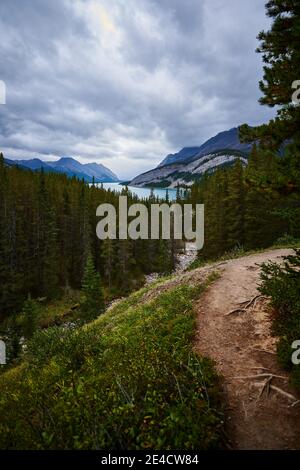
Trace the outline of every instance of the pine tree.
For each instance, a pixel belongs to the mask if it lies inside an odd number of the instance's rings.
[[[22,312],[22,331],[26,339],[30,339],[33,335],[37,329],[38,326],[39,310],[37,303],[32,299],[30,294],[24,304]]]
[[[277,215],[275,215],[275,211],[278,205],[283,201],[283,197],[280,197],[277,191],[277,177],[278,173],[277,164],[277,157],[270,151],[262,148],[254,146],[249,158],[249,164],[245,171],[245,245],[247,249],[270,246],[285,230]]]
[[[267,216],[270,206],[268,203],[268,195],[261,189],[252,183],[247,186],[245,200],[245,249],[256,249],[260,247],[268,246],[270,240],[267,234],[267,225],[270,224],[269,216]]]
[[[257,51],[262,54],[265,65],[263,79],[260,83],[260,88],[263,94],[260,103],[271,107],[277,106],[277,117],[268,123],[254,128],[244,125],[240,127],[240,137],[243,142],[260,141],[260,147],[257,152],[251,154],[249,166],[246,175],[246,245],[250,247],[255,246],[259,243],[263,246],[267,246],[284,230],[294,236],[299,234],[300,206],[300,169],[299,165],[300,149],[300,104],[292,103],[293,83],[300,79],[300,51],[299,47],[300,37],[300,1],[270,0],[266,4],[267,14],[273,21],[270,30],[261,32],[258,37],[260,45]],[[277,157],[280,151],[281,158]]]
[[[277,117],[264,125],[252,128],[246,125],[240,127],[240,134],[243,141],[250,142],[259,139],[265,147],[272,149],[278,149],[282,143],[292,139],[299,149],[300,143],[300,105],[292,104],[293,82],[300,79],[300,30],[299,26],[300,18],[300,0],[291,1],[283,0],[270,0],[266,5],[267,15],[273,19],[273,23],[269,31],[262,31],[258,37],[261,44],[257,51],[263,55],[264,67],[264,76],[260,84],[260,88],[263,93],[260,103],[271,107],[278,106]]]
[[[158,248],[156,256],[157,259],[156,270],[158,272],[166,274],[170,273],[174,268],[174,263],[172,249],[172,242],[169,240],[164,240],[160,239],[158,243]]]
[[[100,276],[96,271],[94,265],[93,257],[89,254],[87,258],[82,284],[82,291],[84,295],[84,301],[82,305],[82,309],[83,315],[85,320],[91,320],[103,313],[105,307],[103,293]]]
[[[103,241],[102,246],[102,258],[103,270],[105,277],[105,281],[108,286],[109,290],[111,290],[112,286],[114,272],[115,258],[115,249],[113,240],[109,239],[107,239]]]
[[[65,186],[63,193],[62,198],[62,210],[60,218],[60,252],[65,254],[63,255],[65,256],[59,257],[60,261],[60,285],[61,285],[68,289],[72,277],[71,272],[72,248],[72,244],[73,242],[71,234],[72,234],[72,210],[71,205],[70,194]]]
[[[166,191],[165,200],[166,203],[169,203],[170,199],[169,198],[169,191],[167,187]]]
[[[208,179],[203,181],[204,188],[203,192],[200,190],[201,197],[200,202],[205,203],[205,244],[202,252],[205,257],[210,258],[214,258],[224,253],[227,248],[227,230],[226,209],[228,178],[227,171],[219,169],[212,175]]]
[[[177,203],[181,201],[181,191],[179,183],[177,184],[176,193],[176,201]]]
[[[132,285],[132,279],[134,278],[136,270],[136,261],[133,255],[132,246],[133,243],[132,240],[127,239],[125,240],[119,240],[118,245],[118,254],[117,252],[119,266],[117,276],[118,284],[120,288],[122,293],[127,293],[131,291]]]
[[[150,191],[149,200],[151,203],[155,203],[155,200],[154,189],[151,187]]]
[[[235,163],[233,168],[228,172],[228,181],[227,190],[228,194],[226,200],[226,214],[227,236],[227,248],[230,249],[244,245],[244,192],[243,169],[242,162],[238,159]]]
[[[4,332],[4,336],[7,347],[8,362],[12,361],[18,358],[22,351],[21,341],[22,331],[22,327],[20,324],[19,317],[14,313],[6,322],[6,331]]]
[[[58,278],[57,255],[58,251],[57,240],[58,231],[57,230],[55,210],[51,202],[51,195],[47,186],[47,184],[43,170],[39,176],[38,208],[37,231],[36,261],[38,268],[38,277],[37,281],[40,286],[40,293],[51,298],[57,294],[58,286]]]

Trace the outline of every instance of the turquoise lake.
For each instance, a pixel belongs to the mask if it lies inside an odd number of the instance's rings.
[[[144,199],[149,197],[151,192],[151,188],[140,188],[136,187],[128,186],[128,188],[131,192],[139,197],[139,198]],[[119,192],[125,187],[118,183],[103,183],[104,190],[105,189],[110,189]],[[157,188],[153,188],[154,194],[156,196],[160,198],[161,199],[165,199],[166,193],[166,189]],[[170,200],[176,200],[176,189],[168,189],[169,197]]]

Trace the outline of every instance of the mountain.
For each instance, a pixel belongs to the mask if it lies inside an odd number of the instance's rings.
[[[173,154],[169,154],[158,166],[161,167],[169,164],[182,162],[199,154],[201,147],[185,147],[177,153]]]
[[[14,165],[18,164],[18,167],[21,168],[26,169],[26,167],[19,163],[19,161],[9,159],[5,158],[4,157],[4,161],[5,165],[10,166],[16,166]]]
[[[239,158],[245,166],[247,163],[247,154],[237,150],[224,149],[210,154],[205,155],[191,162],[175,163],[156,168],[140,175],[132,180],[130,183],[131,186],[144,187],[175,187],[179,184],[188,186],[191,185],[198,180],[206,173],[213,172],[219,167],[230,166]]]
[[[84,165],[85,172],[91,176],[92,177],[98,178],[100,177],[100,173],[105,174],[109,181],[106,182],[118,182],[119,180],[118,176],[115,174],[108,168],[101,164],[93,163],[89,163]]]
[[[174,187],[178,185],[190,185],[204,174],[208,172],[213,172],[216,168],[231,165],[239,158],[245,166],[252,144],[242,144],[239,139],[238,128],[234,128],[227,131],[221,132],[198,147],[188,147],[184,148],[178,153],[168,155],[157,167],[134,178],[129,184],[133,186],[143,186]]]
[[[247,153],[251,150],[251,144],[241,144],[239,137],[239,131],[237,127],[220,133],[206,141],[205,143],[198,147],[190,147],[184,148],[179,152],[175,154],[171,154],[166,157],[158,166],[161,167],[169,164],[182,162],[191,161],[198,159],[202,156],[210,154],[221,149],[225,149],[238,150]]]
[[[82,164],[73,158],[68,157],[64,157],[55,162],[43,161],[37,158],[26,160],[17,160],[5,159],[5,163],[10,166],[15,165],[35,171],[43,169],[46,172],[50,172],[63,173],[70,177],[74,176],[80,179],[83,179],[87,182],[92,182],[94,177],[95,183],[108,182],[118,182],[119,180],[117,176],[109,169],[102,164],[92,163]]]

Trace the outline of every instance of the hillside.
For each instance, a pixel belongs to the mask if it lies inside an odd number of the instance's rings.
[[[253,144],[241,144],[239,137],[239,132],[238,128],[234,128],[218,134],[207,141],[199,147],[190,147],[184,148],[178,153],[169,155],[160,163],[158,167],[142,174],[134,178],[130,184],[134,186],[150,186],[175,187],[179,184],[189,186],[199,179],[206,173],[215,171],[218,167],[232,166],[238,157],[246,166],[249,153]]]
[[[47,173],[63,173],[70,177],[74,176],[80,179],[84,179],[87,182],[93,182],[93,178],[96,183],[107,182],[115,182],[119,181],[118,177],[108,168],[101,164],[93,163],[82,164],[73,158],[65,157],[54,162],[52,161],[43,161],[37,158],[26,160],[19,160],[5,159],[6,165],[11,166],[17,165],[21,168],[26,168],[36,172],[42,169]]]
[[[195,313],[192,302],[198,298],[213,279],[200,275],[195,283],[175,282],[165,283],[139,291],[111,308],[94,322],[80,328],[60,327],[50,328],[37,334],[29,344],[23,362],[0,375],[0,448],[5,449],[176,449],[212,449],[220,446],[223,425],[219,381],[210,360],[198,357],[193,350],[192,340],[195,326]]]

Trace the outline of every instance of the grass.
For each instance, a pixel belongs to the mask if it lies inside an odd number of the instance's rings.
[[[237,259],[241,257],[248,256],[256,253],[260,253],[268,250],[277,249],[295,249],[300,247],[300,240],[287,236],[285,236],[277,240],[274,244],[269,247],[258,248],[256,249],[247,250],[242,246],[238,246],[220,256],[216,258],[210,259],[204,259],[199,257],[189,266],[188,271],[191,271],[198,268],[217,262],[227,261],[233,259]]]
[[[142,298],[147,289],[143,289],[119,303],[94,322],[77,329],[49,328],[36,334],[30,343],[22,364],[3,373],[0,377],[0,448],[5,449],[212,449],[220,447],[223,424],[219,379],[210,360],[198,356],[193,350],[193,338],[195,326],[195,314],[192,303],[205,291],[205,285],[194,287],[182,285],[163,293],[148,303],[143,303]]]
[[[53,325],[62,323],[61,322],[76,318],[76,310],[79,306],[81,299],[81,295],[82,295],[80,291],[71,290],[60,299],[53,300],[49,302],[43,302],[40,304],[39,327],[46,328]]]

